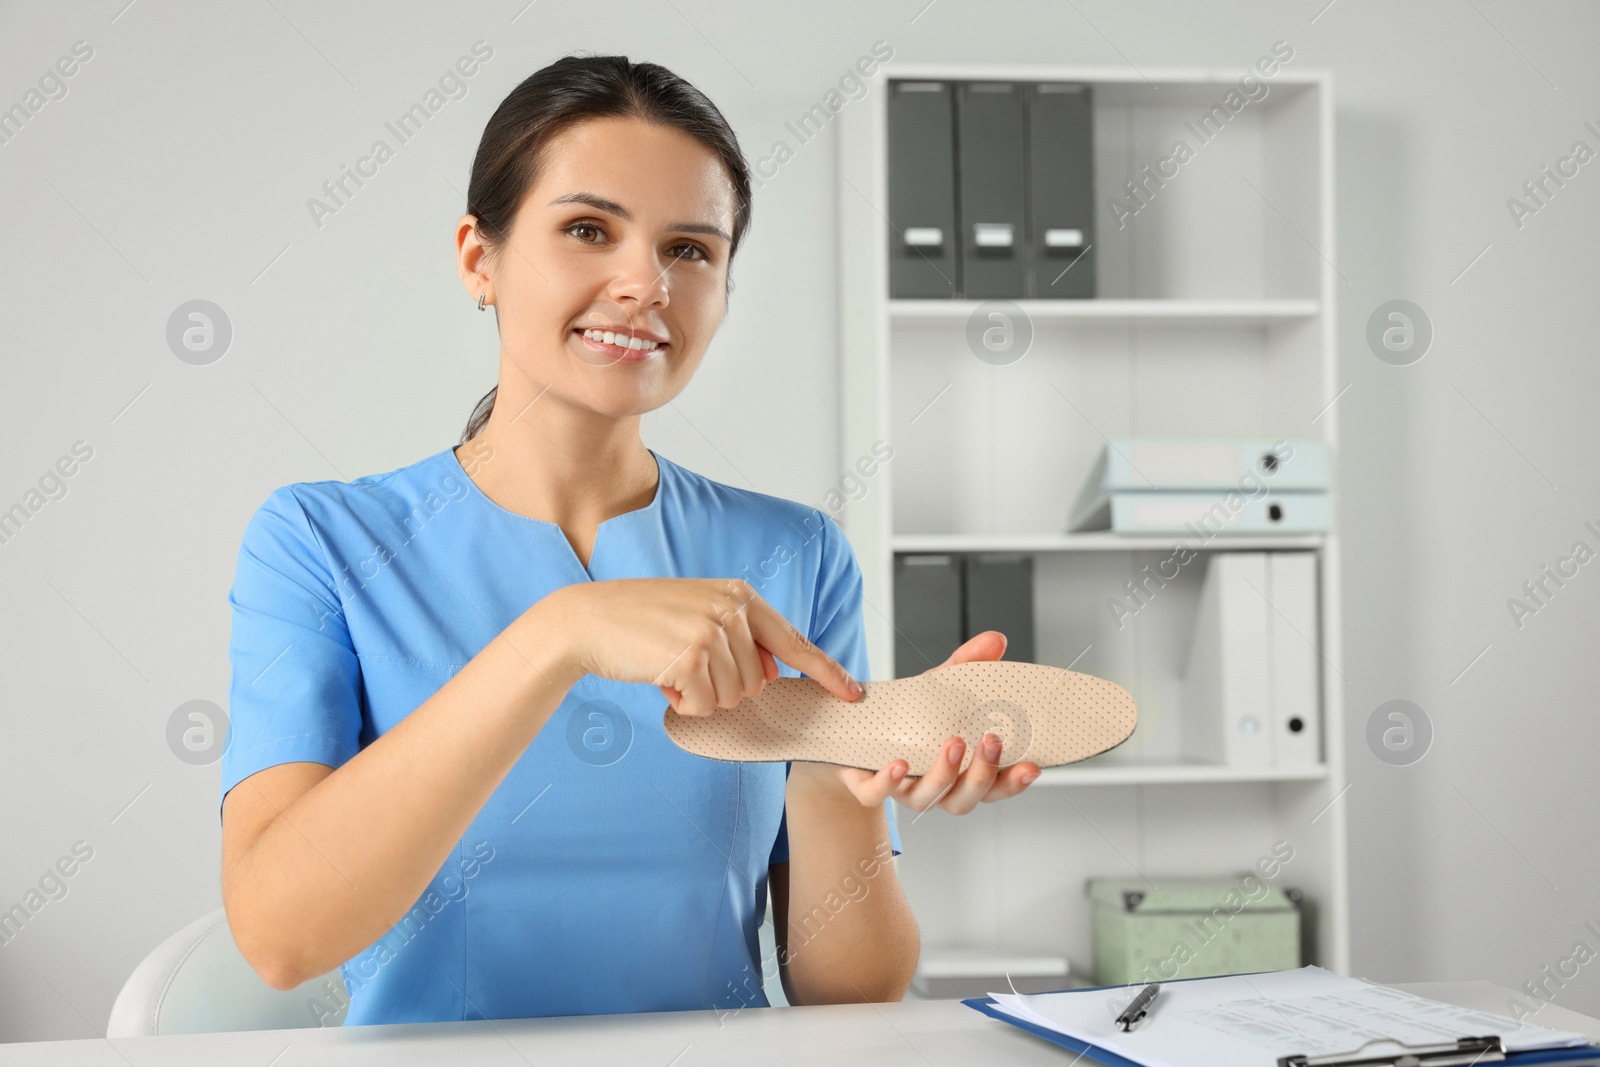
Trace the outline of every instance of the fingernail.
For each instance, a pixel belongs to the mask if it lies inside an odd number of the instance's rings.
[[[860,683],[853,678],[847,676],[848,689],[854,696],[859,696],[865,691]]]
[[[1022,785],[1025,786],[1031,785],[1039,776],[1039,772],[1035,772],[1024,775],[1020,780]]]
[[[897,764],[890,769],[890,776],[892,780],[898,780],[904,777],[907,772],[908,768],[901,765]]]
[[[984,748],[986,759],[992,762],[996,760],[999,754],[1001,748],[1001,744],[998,739],[989,739],[986,737]]]
[[[964,742],[959,741],[950,747],[948,755],[949,761],[952,765],[959,765],[964,755]]]

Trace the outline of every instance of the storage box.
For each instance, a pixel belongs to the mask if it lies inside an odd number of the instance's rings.
[[[1252,872],[1229,878],[1162,878],[1155,880],[1098,878],[1089,880],[1095,979],[1099,984],[1112,985],[1289,969],[1301,966],[1301,924],[1299,892],[1274,886]]]

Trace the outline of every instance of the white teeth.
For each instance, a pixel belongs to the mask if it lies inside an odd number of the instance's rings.
[[[612,331],[604,331],[596,329],[583,330],[583,336],[589,339],[627,349],[650,351],[659,347],[659,342],[645,340]]]

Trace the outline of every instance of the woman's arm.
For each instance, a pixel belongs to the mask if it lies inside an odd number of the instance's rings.
[[[525,612],[430,698],[336,770],[301,761],[252,774],[230,790],[223,807],[223,898],[237,945],[249,964],[273,987],[285,990],[338,966],[378,939],[416,902],[478,813],[575,682],[587,673],[624,682],[656,684],[675,710],[696,716],[735,706],[778,675],[777,658],[810,676],[842,700],[860,697],[845,669],[815,646],[746,583],[737,579],[613,579],[559,587]]]
[[[222,890],[230,925],[241,953],[270,986],[284,991],[338,966],[381,937],[412,906],[448,858],[473,819],[581,674],[560,642],[547,596],[511,624],[429,699],[339,768],[303,762],[278,765],[249,776],[229,791],[223,807]]]
[[[786,790],[790,863],[773,864],[768,870],[773,899],[773,922],[784,991],[791,1004],[885,1002],[901,1000],[909,986],[920,955],[920,935],[893,865],[887,816],[882,802],[868,808],[847,790],[808,776],[797,763]]]

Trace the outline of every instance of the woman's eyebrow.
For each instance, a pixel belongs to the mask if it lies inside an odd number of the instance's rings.
[[[565,203],[582,203],[616,216],[626,221],[633,221],[633,217],[628,210],[616,202],[592,193],[584,192],[576,192],[563,195],[550,202],[549,207]],[[668,225],[669,230],[718,236],[731,243],[731,237],[719,227],[703,223],[681,222]]]

